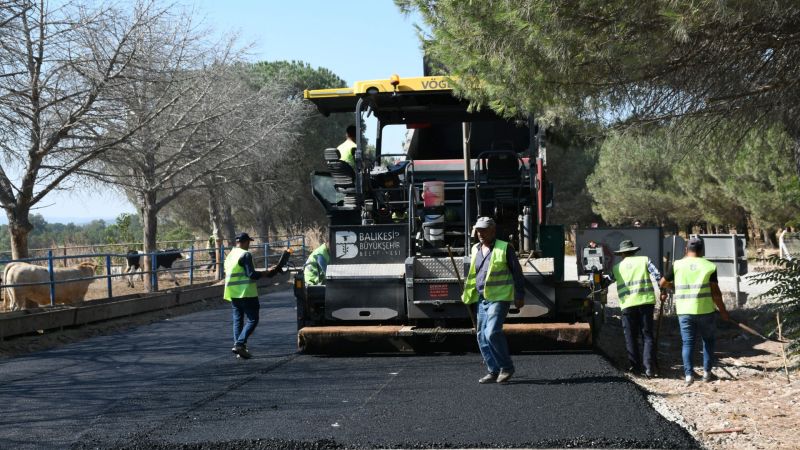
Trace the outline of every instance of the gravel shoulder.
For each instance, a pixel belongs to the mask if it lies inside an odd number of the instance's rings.
[[[729,323],[720,323],[717,334],[717,366],[713,371],[720,379],[710,383],[698,381],[687,388],[682,381],[681,340],[676,316],[665,315],[662,322],[658,348],[659,377],[651,379],[631,374],[626,375],[646,392],[649,400],[665,417],[683,426],[707,449],[800,449],[800,435],[796,428],[800,421],[800,385],[797,359],[789,361],[790,383],[784,371],[781,345],[748,335]],[[608,322],[601,332],[599,347],[619,369],[624,369],[627,364],[616,290],[612,287],[609,293],[607,315]],[[755,302],[749,302],[731,311],[731,317],[762,330],[768,330],[774,327],[775,318],[760,317]],[[702,367],[699,347],[695,353],[695,365]],[[733,294],[726,291],[728,283],[722,285],[725,297],[732,300]],[[745,281],[741,287],[745,293],[750,286]]]

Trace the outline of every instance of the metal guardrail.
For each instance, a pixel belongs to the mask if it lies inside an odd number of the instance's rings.
[[[48,251],[52,251],[54,255],[67,256],[73,257],[77,255],[88,254],[96,255],[113,254],[118,254],[133,249],[139,250],[143,248],[143,242],[130,242],[128,243],[100,244],[74,245],[68,245],[43,248],[33,248],[28,251],[30,258],[47,258]],[[159,241],[157,244],[163,248],[182,248],[187,249],[191,247],[197,248],[198,250],[206,244],[207,240],[201,239],[186,239],[180,240]],[[255,241],[266,242],[281,242],[287,239],[294,239],[300,237],[297,235],[291,235],[279,236],[281,235],[270,238],[266,238],[261,236],[252,236]],[[0,251],[0,265],[12,261],[10,250]]]
[[[35,257],[13,260],[0,261],[0,268],[12,262],[24,262],[47,267],[49,281],[27,283],[1,284],[8,280],[0,280],[0,290],[15,287],[49,285],[50,306],[55,306],[56,300],[55,285],[102,279],[106,279],[107,298],[113,298],[113,278],[133,277],[137,273],[145,274],[143,270],[132,273],[125,273],[121,270],[114,270],[115,267],[127,267],[127,263],[123,264],[114,264],[115,261],[123,260],[132,255],[117,253],[101,253],[60,256],[53,255],[53,250],[48,250],[46,257]],[[187,255],[188,266],[164,269],[159,269],[156,265],[157,255],[164,253],[158,252],[138,255],[149,259],[151,269],[148,273],[153,291],[158,291],[158,274],[163,273],[188,273],[189,285],[194,285],[195,273],[199,270],[215,270],[215,278],[222,279],[224,271],[216,270],[216,264],[224,263],[225,251],[233,248],[222,245],[215,249],[209,247],[197,248],[193,245],[186,249],[176,249],[183,255]],[[277,262],[284,250],[292,250],[292,256],[289,261],[290,270],[300,268],[304,264],[307,252],[304,236],[291,236],[283,239],[251,246],[250,250],[256,266],[269,267],[271,261]],[[105,274],[90,277],[74,278],[66,280],[55,280],[55,262],[68,260],[90,260],[97,263],[95,274],[99,271]],[[219,251],[222,261],[217,261],[212,255],[214,250]],[[198,258],[198,253],[205,257]]]

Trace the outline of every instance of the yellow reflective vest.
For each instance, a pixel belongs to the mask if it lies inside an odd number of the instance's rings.
[[[507,253],[508,243],[500,240],[496,240],[490,258],[488,271],[486,277],[483,295],[484,299],[491,302],[500,301],[514,301],[514,290],[512,274],[507,262]],[[476,264],[477,256],[480,251],[481,244],[479,243],[473,247],[471,263],[468,275],[465,284],[464,292],[462,296],[462,301],[467,304],[477,303],[479,296],[476,285]]]
[[[329,250],[326,242],[313,251],[309,256],[304,266],[304,279],[307,285],[320,285],[325,284],[326,276],[326,267],[330,260]],[[323,264],[320,264],[320,257]]]
[[[249,278],[245,273],[244,267],[238,264],[241,257],[250,252],[237,247],[231,250],[230,254],[226,257],[224,262],[225,276],[225,286],[223,298],[229,301],[233,299],[258,297],[258,294],[256,281]]]
[[[340,160],[348,163],[355,171],[355,159],[354,154],[356,146],[354,142],[348,139],[338,146],[337,149],[340,155]]]
[[[617,290],[621,309],[625,309],[629,307],[650,304],[655,304],[656,300],[650,275],[647,267],[648,263],[648,256],[628,256],[618,263],[613,268],[613,274],[616,281]]]
[[[713,313],[716,309],[711,295],[710,278],[716,270],[716,265],[702,257],[685,257],[673,263],[675,292],[674,297],[677,315],[695,315]]]

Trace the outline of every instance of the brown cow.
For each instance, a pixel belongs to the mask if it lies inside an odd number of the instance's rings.
[[[50,304],[50,295],[49,276],[47,268],[22,262],[12,262],[5,267],[3,278],[4,284],[9,285],[24,284],[20,286],[11,286],[3,288],[3,301],[4,309],[13,311]],[[54,268],[54,280],[61,283],[55,284],[55,302],[68,304],[82,301],[92,281],[91,279],[82,279],[94,276],[97,265],[89,262],[84,262],[76,266],[64,268]],[[29,283],[45,283],[43,284],[27,284]]]

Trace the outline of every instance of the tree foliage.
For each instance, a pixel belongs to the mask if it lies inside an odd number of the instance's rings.
[[[752,277],[752,282],[756,284],[770,283],[772,287],[760,296],[777,302],[771,306],[771,309],[783,312],[784,325],[783,329],[784,335],[794,340],[790,348],[795,353],[800,352],[800,259],[789,260],[773,256],[768,259],[767,263],[777,267],[770,271],[759,273]]]
[[[754,284],[775,283],[771,288],[761,295],[765,297],[780,299],[800,307],[800,259],[796,259],[792,260],[780,258],[776,256],[771,256],[766,263],[778,266],[775,270],[757,274],[751,278]]]
[[[593,136],[597,133],[587,124],[561,124],[549,128],[546,135],[547,171],[548,179],[554,183],[554,206],[547,220],[552,223],[567,224],[586,223],[596,221],[597,217],[592,207],[592,198],[587,187],[587,179],[594,169],[598,157],[599,143]]]
[[[264,187],[263,194],[259,200],[264,203],[263,210],[268,212],[269,221],[261,226],[268,227],[276,231],[279,229],[290,234],[299,233],[327,222],[325,212],[311,193],[310,173],[316,170],[325,170],[326,166],[322,155],[325,148],[336,146],[344,140],[345,130],[348,125],[353,123],[353,115],[343,114],[327,118],[319,114],[311,104],[303,100],[308,113],[297,126],[296,130],[298,138],[287,148],[286,157],[279,168],[275,167],[271,173],[276,183]],[[285,83],[294,97],[302,99],[304,90],[332,88],[346,86],[346,82],[333,72],[325,68],[314,68],[307,64],[299,61],[259,62],[252,67],[253,79],[264,84],[279,82]],[[310,205],[305,208],[298,208],[298,205]],[[261,232],[268,231],[262,227]]]
[[[701,143],[697,143],[674,131],[674,127],[650,127],[645,131],[611,134],[602,144],[597,167],[588,181],[589,189],[595,201],[594,210],[612,224],[628,223],[635,217],[657,224],[678,224],[686,226],[698,222],[735,225],[741,229],[747,215],[758,228],[779,228],[800,218],[800,183],[793,171],[791,156],[792,141],[782,127],[774,126],[764,130],[752,130],[742,138],[718,133]]]
[[[652,223],[663,223],[666,219],[679,222],[697,220],[701,214],[693,199],[684,199],[673,175],[673,171],[676,152],[670,143],[668,130],[661,130],[650,134],[632,134],[612,133],[602,144],[597,165],[594,171],[587,181],[588,188],[594,200],[594,210],[606,221],[615,225],[629,225],[636,219]]]
[[[252,91],[269,90],[279,86],[286,101],[294,105],[294,120],[278,132],[269,134],[264,141],[261,152],[263,157],[254,159],[251,163],[236,170],[236,176],[210,177],[203,188],[190,190],[182,194],[180,200],[170,205],[167,212],[170,217],[178,218],[203,234],[210,232],[225,240],[232,239],[233,230],[248,230],[263,238],[280,234],[297,234],[318,226],[326,221],[325,213],[311,194],[309,174],[313,171],[326,169],[322,153],[323,148],[337,145],[342,139],[347,124],[352,123],[352,117],[324,118],[303,98],[303,90],[345,86],[345,81],[326,68],[314,68],[306,63],[297,61],[274,61],[240,66],[244,78]],[[197,205],[203,205],[205,210],[199,211]]]
[[[429,0],[395,0],[403,11],[419,10],[430,30],[425,50],[458,78],[454,83],[459,93],[476,103],[509,115],[521,112],[543,115],[550,111],[597,118],[602,121],[619,120],[629,123],[662,122],[678,117],[694,117],[696,128],[686,129],[698,142],[705,132],[721,123],[734,124],[740,131],[780,123],[791,138],[796,173],[800,172],[800,66],[795,62],[800,60],[800,4],[793,0],[720,2],[712,0],[649,0],[633,2],[622,0],[515,0],[491,1]]]

